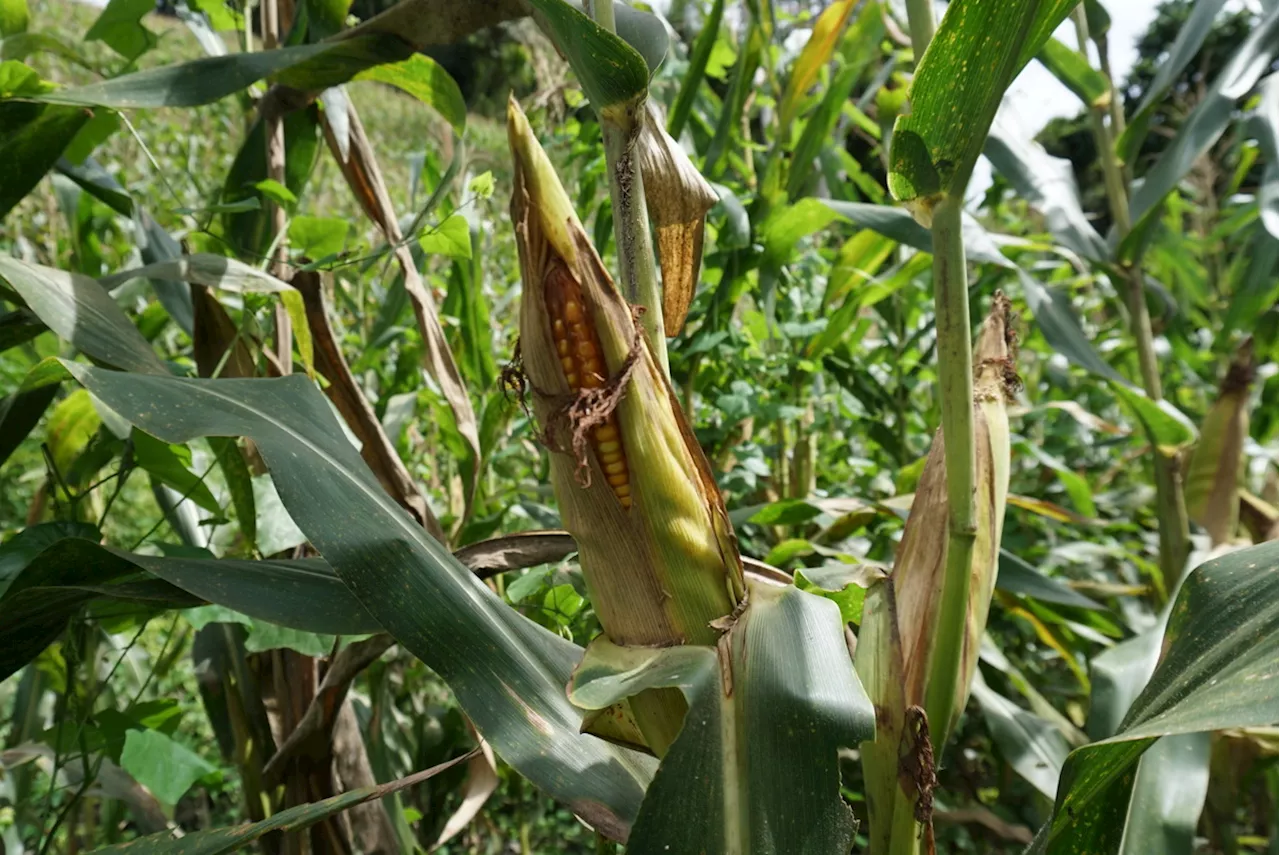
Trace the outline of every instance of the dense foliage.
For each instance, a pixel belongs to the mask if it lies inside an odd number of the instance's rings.
[[[308,835],[263,835],[266,851],[614,852],[606,824],[552,792],[484,711],[525,704],[527,686],[478,687],[469,675],[528,648],[551,675],[602,630],[570,541],[483,550],[492,538],[561,527],[546,439],[509,367],[517,362],[521,274],[509,204],[515,176],[505,125],[508,92],[522,104],[608,270],[619,271],[606,141],[591,86],[518,2],[494,3],[495,25],[372,60],[353,49],[233,82],[229,66],[146,88],[131,74],[263,49],[261,20],[222,0],[191,0],[161,17],[146,3],[0,0],[0,379],[0,809],[3,852],[79,852],[174,828],[189,832],[251,821],[458,759],[434,776],[319,822]],[[1160,654],[1202,630],[1246,660],[1274,628],[1275,544],[1257,548],[1224,605],[1190,579],[1180,603],[1210,602],[1225,622],[1205,628],[1171,604],[1187,573],[1231,550],[1276,539],[1278,443],[1276,12],[1201,1],[1164,4],[1116,101],[1083,101],[1080,119],[1051,125],[1038,144],[997,123],[984,148],[997,173],[991,189],[972,198],[963,229],[975,326],[1001,291],[1013,301],[1018,393],[1010,407],[1011,461],[997,581],[972,697],[938,760],[933,810],[938,852],[1020,852],[1028,843],[1107,748],[1075,749],[1144,725],[1168,708],[1133,704]],[[784,3],[673,2],[660,33],[671,42],[648,87],[668,129],[714,190],[689,318],[669,341],[671,386],[710,465],[743,553],[839,606],[841,622],[857,630],[869,581],[891,566],[942,410],[931,237],[889,194],[890,147],[916,59],[891,2]],[[1123,794],[1115,851],[1140,852],[1158,834],[1172,852],[1275,852],[1278,797],[1275,718],[1211,716],[1161,732]],[[502,651],[470,631],[450,585],[412,591],[403,553],[360,555],[365,508],[326,481],[387,488],[380,502],[438,539],[512,609],[473,613],[515,640]],[[277,43],[302,52],[387,3],[267,2],[284,16]],[[1119,232],[1094,126],[1146,117],[1120,177],[1134,186],[1132,227]],[[1183,470],[1191,551],[1170,564],[1153,472],[1169,459]],[[1077,94],[1110,82],[1084,58],[1106,44],[1101,6],[1067,50],[1085,66],[1050,64]],[[1164,400],[1143,391],[1142,344],[1134,336],[1133,281],[1149,313]],[[244,385],[218,405],[191,378],[256,378],[302,375],[268,399]],[[840,792],[860,821],[868,816],[856,745],[840,746]],[[419,567],[446,568],[445,550],[402,536]],[[396,601],[409,615],[393,627],[370,601]],[[325,90],[291,112],[267,103]],[[338,416],[355,445],[329,445]],[[242,404],[258,422],[231,419]]]

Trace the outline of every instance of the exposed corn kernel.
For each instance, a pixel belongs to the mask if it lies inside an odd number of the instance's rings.
[[[572,391],[602,387],[607,380],[598,338],[586,318],[579,285],[567,268],[562,263],[554,262],[544,281],[546,304],[551,315],[553,336],[567,384]],[[609,484],[624,509],[630,508],[632,503],[629,473],[615,419],[611,414],[604,424],[593,431],[592,437],[595,452]]]

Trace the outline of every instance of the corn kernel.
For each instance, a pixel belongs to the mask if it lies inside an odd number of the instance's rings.
[[[594,436],[599,441],[606,441],[616,439],[618,434],[617,429],[613,424],[606,424],[596,429]]]

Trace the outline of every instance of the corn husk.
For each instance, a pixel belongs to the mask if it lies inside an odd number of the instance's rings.
[[[718,195],[675,139],[667,133],[657,106],[650,100],[637,141],[638,161],[644,185],[647,210],[654,227],[662,279],[662,306],[665,334],[673,337],[681,331],[695,292],[702,258],[706,212],[718,202]]]
[[[1234,539],[1240,517],[1240,481],[1244,445],[1248,437],[1250,388],[1255,374],[1252,340],[1246,340],[1237,353],[1220,387],[1219,395],[1202,422],[1199,439],[1189,459],[1184,484],[1184,494],[1189,518],[1207,530],[1214,547]]]
[[[574,536],[591,602],[610,641],[620,645],[714,644],[720,633],[711,623],[731,613],[744,596],[742,567],[733,532],[710,469],[639,329],[633,308],[619,295],[515,100],[509,102],[508,129],[516,169],[511,211],[516,230],[524,290],[520,314],[521,356],[535,414],[549,448],[552,482],[565,528]],[[546,290],[548,276],[562,277],[566,269],[581,291],[586,319],[595,330],[610,382],[592,398],[572,392],[557,354]],[[606,409],[616,419],[630,476],[631,502],[628,508],[616,496],[593,448],[573,441],[583,435],[582,413],[599,418]],[[671,702],[663,713],[643,709],[633,701],[638,724],[656,751],[678,731],[682,705]]]

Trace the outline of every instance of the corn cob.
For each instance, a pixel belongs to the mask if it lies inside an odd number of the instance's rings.
[[[520,317],[522,366],[532,391],[533,409],[549,448],[552,481],[564,525],[575,538],[589,596],[606,636],[617,645],[714,644],[721,632],[711,624],[732,612],[744,596],[742,569],[731,527],[710,470],[638,325],[632,307],[618,294],[519,107],[512,100],[508,112],[508,132],[516,169],[512,208],[524,286]],[[683,698],[675,689],[633,697],[631,707],[651,749],[661,755],[678,730],[684,713]]]

